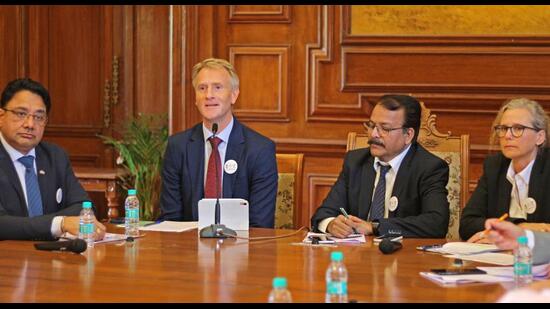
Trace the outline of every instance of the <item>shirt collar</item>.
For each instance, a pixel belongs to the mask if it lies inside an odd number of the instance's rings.
[[[227,127],[222,130],[222,131],[217,133],[216,136],[222,140],[222,142],[223,142],[227,143],[229,139],[230,133],[231,133],[234,122],[234,118],[232,117],[230,122]],[[204,140],[206,143],[211,136],[212,136],[212,131],[211,131],[203,124],[203,132]]]
[[[534,158],[521,172],[517,173],[516,174],[513,168],[513,162],[511,161],[508,168],[506,177],[513,185],[515,179],[517,175],[518,176],[522,179],[525,184],[529,183],[530,176],[535,160]]]
[[[413,143],[411,143],[399,154],[391,160],[389,162],[385,162],[381,161],[378,157],[375,157],[374,162],[374,167],[376,171],[377,169],[377,163],[380,162],[385,163],[390,165],[392,170],[393,170],[396,174],[405,156],[408,152],[412,144]]]
[[[1,132],[0,135],[0,140],[3,146],[7,152],[13,162],[18,162],[18,159],[24,156],[30,155],[36,158],[35,152],[35,148],[31,149],[28,154],[23,154],[11,146],[5,139],[2,134]]]

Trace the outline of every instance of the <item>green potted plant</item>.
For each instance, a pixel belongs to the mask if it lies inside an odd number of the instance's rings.
[[[162,161],[168,138],[168,127],[166,114],[143,114],[139,113],[138,117],[127,120],[124,125],[124,129],[121,140],[106,136],[100,136],[103,140],[105,144],[112,145],[118,153],[117,164],[125,168],[128,173],[120,179],[124,189],[135,188],[140,202],[140,220],[155,220],[161,211],[159,206],[160,198],[161,174]]]

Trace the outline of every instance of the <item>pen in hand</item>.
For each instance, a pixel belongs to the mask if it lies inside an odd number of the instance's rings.
[[[339,207],[340,211],[345,218],[348,219],[349,219],[349,215],[347,213],[344,208],[340,207],[340,209]],[[358,234],[357,230],[353,227],[352,228],[354,234]]]
[[[508,217],[508,213],[506,213],[502,215],[498,220],[498,222],[502,222],[504,220]],[[489,233],[490,229],[486,229],[483,231],[483,235],[485,236]]]

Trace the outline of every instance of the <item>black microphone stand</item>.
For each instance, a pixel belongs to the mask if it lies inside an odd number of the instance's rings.
[[[200,238],[227,238],[233,236],[237,236],[237,233],[233,230],[220,223],[220,205],[219,201],[220,197],[219,187],[219,178],[218,163],[222,164],[216,160],[222,159],[219,157],[215,157],[216,163],[216,192],[215,215],[215,222],[209,226],[203,228],[200,232]],[[212,134],[211,139],[215,137],[218,129],[217,123],[213,123],[212,128],[213,136]]]

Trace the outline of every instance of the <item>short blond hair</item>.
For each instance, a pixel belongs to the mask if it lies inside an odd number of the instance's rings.
[[[192,72],[192,84],[195,89],[197,83],[196,78],[200,71],[205,68],[214,69],[224,69],[230,74],[231,84],[232,90],[236,90],[239,89],[239,78],[232,64],[227,61],[223,59],[215,58],[208,58],[198,63],[193,67]]]
[[[546,113],[540,104],[536,101],[525,98],[513,98],[503,103],[493,123],[490,145],[497,145],[498,137],[496,132],[494,129],[495,126],[499,125],[505,111],[513,109],[524,109],[530,112],[532,116],[533,120],[531,124],[532,127],[539,130],[543,130],[545,133],[545,141],[539,146],[539,150],[548,146],[549,134],[550,130],[549,125],[550,124],[549,119]]]

